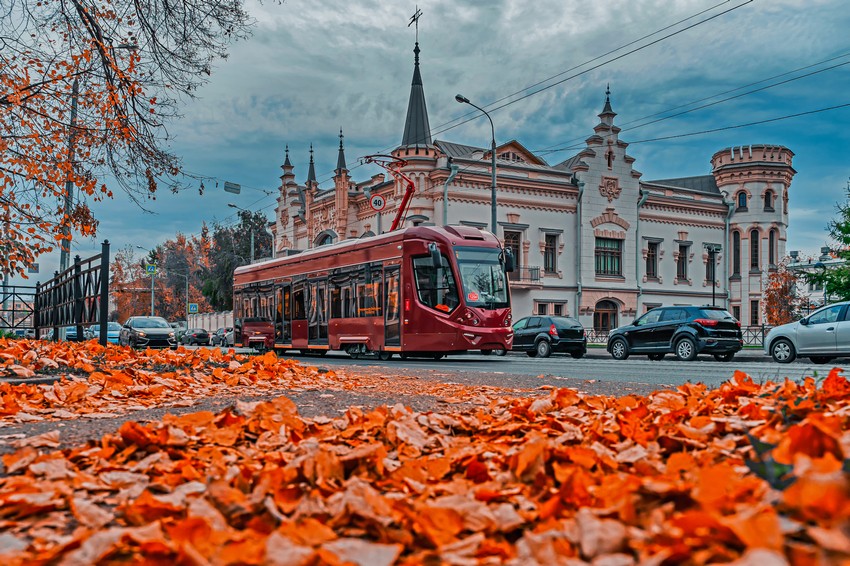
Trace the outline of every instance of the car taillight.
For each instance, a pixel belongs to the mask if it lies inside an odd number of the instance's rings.
[[[558,331],[555,325],[556,324],[551,324],[548,332],[550,336],[557,337],[558,335]]]
[[[742,327],[740,326],[742,326],[740,321],[736,320],[737,327],[740,328]]]
[[[694,320],[694,322],[703,326],[708,327],[714,327],[718,325],[719,321],[715,319],[709,319],[699,318]]]

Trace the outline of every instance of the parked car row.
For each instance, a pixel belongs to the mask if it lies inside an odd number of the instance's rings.
[[[624,360],[633,355],[645,355],[652,360],[661,360],[669,353],[684,361],[691,361],[699,354],[712,354],[719,361],[731,361],[736,353],[744,347],[740,322],[724,309],[720,307],[673,306],[652,309],[631,323],[611,331],[608,337],[607,351],[617,360]],[[577,319],[563,316],[532,316],[519,319],[513,324],[514,336],[512,351],[525,351],[529,357],[547,357],[554,353],[568,354],[574,358],[582,358],[587,352],[586,331]]]

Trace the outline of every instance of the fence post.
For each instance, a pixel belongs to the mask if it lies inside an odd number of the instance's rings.
[[[53,329],[53,341],[59,341],[59,311],[58,302],[60,298],[59,271],[55,271],[54,276],[53,283],[50,290],[51,299],[50,302],[50,322]]]
[[[100,345],[106,346],[107,342],[108,309],[109,305],[109,265],[110,261],[109,256],[110,245],[108,240],[103,240],[101,253],[100,278],[101,287],[100,291],[99,318],[100,325],[99,340]]]
[[[73,316],[77,334],[76,341],[82,341],[83,337],[83,332],[82,319],[84,307],[84,301],[81,282],[81,259],[79,255],[74,256],[74,269],[72,285],[73,295]]]
[[[33,298],[33,312],[32,312],[34,331],[34,339],[38,340],[41,338],[40,333],[40,313],[41,309],[39,308],[40,292],[40,282],[36,282],[35,289],[35,294]]]

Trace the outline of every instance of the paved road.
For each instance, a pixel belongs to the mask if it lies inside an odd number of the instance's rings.
[[[734,370],[744,371],[757,381],[789,378],[796,379],[811,375],[825,376],[833,366],[846,367],[850,359],[838,359],[827,365],[816,365],[803,358],[790,364],[776,364],[759,350],[739,353],[732,362],[718,362],[710,356],[701,356],[691,362],[680,362],[671,355],[660,361],[650,361],[644,356],[633,356],[624,361],[613,360],[604,350],[591,350],[585,358],[577,360],[567,356],[554,355],[548,359],[530,358],[523,354],[512,353],[504,357],[473,355],[452,356],[439,360],[394,359],[384,362],[376,359],[354,360],[344,354],[332,352],[323,357],[296,354],[292,357],[305,364],[326,367],[372,367],[384,373],[419,373],[433,374],[460,382],[473,381],[480,384],[514,387],[529,387],[541,384],[539,378],[543,378],[545,383],[556,384],[563,379],[566,386],[578,380],[594,380],[627,384],[646,384],[652,386],[674,386],[688,381],[705,383],[711,386],[716,386],[732,377]]]

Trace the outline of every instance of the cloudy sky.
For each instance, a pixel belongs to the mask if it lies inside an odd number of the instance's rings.
[[[617,123],[644,180],[708,174],[713,153],[726,147],[761,143],[786,145],[793,151],[796,176],[791,187],[788,249],[814,253],[826,242],[825,227],[848,188],[850,133],[846,125],[850,116],[850,13],[845,0],[505,0],[418,0],[422,15],[419,26],[422,73],[433,137],[483,147],[490,142],[489,124],[483,116],[464,123],[469,107],[453,101],[458,92],[491,111],[499,144],[514,138],[552,164],[575,154],[598,120],[608,83]],[[414,28],[407,25],[416,4],[370,0],[248,1],[256,23],[254,36],[233,46],[229,60],[220,62],[196,100],[187,102],[181,120],[169,126],[174,150],[183,157],[185,170],[207,178],[204,191],[161,192],[145,214],[121,196],[93,207],[102,221],[97,239],[76,237],[72,252],[90,256],[105,237],[118,248],[128,245],[154,246],[179,232],[196,235],[202,222],[234,222],[230,203],[271,214],[287,143],[298,183],[305,182],[310,143],[314,144],[319,184],[329,187],[336,162],[339,128],[344,130],[347,161],[355,181],[365,180],[377,171],[358,165],[358,157],[395,148],[402,136],[413,66]],[[30,280],[47,279],[58,264],[58,253],[41,258],[41,274]],[[223,192],[224,180],[243,185],[240,196]]]

